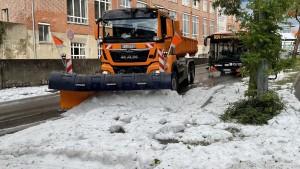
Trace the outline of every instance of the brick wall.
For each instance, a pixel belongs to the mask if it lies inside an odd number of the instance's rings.
[[[88,13],[89,19],[90,24],[86,25],[73,24],[67,23],[67,0],[35,0],[35,9],[34,7],[35,15],[35,29],[38,30],[38,23],[47,23],[51,25],[51,32],[65,32],[69,28],[73,29],[76,34],[87,35],[93,35],[93,27],[95,23],[94,4],[94,0],[88,0]],[[0,9],[8,8],[9,12],[9,21],[12,22],[22,23],[26,24],[28,29],[32,31],[32,0],[21,0],[23,1],[15,0],[11,0],[7,1],[4,0],[0,1]]]
[[[10,1],[5,0],[1,0],[0,3],[0,9],[4,9],[6,8],[8,9],[9,17],[9,22],[14,22],[28,24],[26,25],[30,24],[32,19],[31,18],[31,0],[25,0],[21,1],[17,0],[8,0]]]
[[[51,25],[51,32],[66,32],[67,29],[70,28],[74,30],[75,34],[88,35],[93,35],[93,28],[95,23],[94,0],[88,0],[88,13],[89,25],[73,24],[67,23],[67,0],[35,0],[35,29],[37,30],[38,23],[47,23]],[[158,5],[178,12],[178,19],[181,23],[183,13],[190,13],[190,36],[192,33],[192,15],[199,16],[199,36],[198,40],[200,44],[203,44],[202,31],[203,19],[205,16],[208,20],[213,20],[216,22],[214,27],[216,32],[216,24],[217,22],[216,13],[210,13],[209,10],[210,0],[208,0],[208,12],[203,12],[203,5],[202,1],[200,1],[198,9],[192,7],[193,0],[190,0],[190,4],[189,7],[182,5],[182,0],[177,0],[177,3],[174,3],[167,0],[164,1],[160,0],[139,0],[145,2],[149,5]],[[23,0],[21,1],[17,0],[3,1],[0,2],[0,9],[9,8],[9,18],[11,22],[25,23],[30,31],[32,28],[32,23],[31,4],[32,0]],[[120,1],[111,0],[113,9],[120,7]],[[132,0],[132,7],[136,7],[137,0]],[[207,30],[209,30],[209,22],[207,25]]]
[[[88,4],[88,24],[76,24],[67,22],[67,0],[34,0],[35,4],[34,10],[35,14],[35,22],[37,54],[38,54],[37,58],[56,58],[56,50],[51,41],[48,43],[39,43],[38,40],[39,35],[38,28],[38,23],[45,23],[50,24],[50,32],[64,41],[66,48],[62,51],[65,53],[70,54],[70,48],[69,42],[66,36],[66,32],[68,28],[72,29],[78,38],[73,41],[86,44],[86,58],[97,58],[97,45],[95,39],[93,38],[95,22],[95,7],[94,9],[95,1],[93,0],[87,0]],[[168,0],[139,0],[145,2],[149,5],[158,5],[177,12],[177,18],[181,24],[183,12],[190,14],[190,37],[192,37],[192,16],[194,15],[199,17],[199,35],[198,39],[199,45],[199,50],[200,54],[208,52],[208,48],[203,46],[204,41],[203,36],[203,18],[207,18],[207,36],[209,33],[210,20],[214,20],[214,31],[217,31],[217,18],[216,11],[212,14],[209,7],[212,0],[207,0],[207,12],[203,12],[203,1],[199,0],[199,6],[197,9],[193,8],[193,0],[190,0],[189,7],[182,5],[182,0],[177,0],[177,4]],[[27,57],[31,59],[35,57],[34,56],[32,30],[32,0],[0,0],[0,9],[8,8],[10,22],[24,23],[28,30],[28,38],[31,43],[27,48]],[[112,9],[120,8],[120,0],[109,0],[112,5]],[[132,7],[136,7],[137,0],[132,0]]]

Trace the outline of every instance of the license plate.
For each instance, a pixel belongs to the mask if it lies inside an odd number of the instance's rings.
[[[228,72],[232,70],[230,69],[223,69],[223,71],[224,71]]]
[[[121,45],[121,48],[124,49],[135,49],[136,47],[136,45]]]

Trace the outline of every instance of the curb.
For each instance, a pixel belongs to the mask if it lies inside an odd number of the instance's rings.
[[[293,83],[293,87],[295,87],[299,81],[300,79],[300,72],[299,72],[294,82]]]

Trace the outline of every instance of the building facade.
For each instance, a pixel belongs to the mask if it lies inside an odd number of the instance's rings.
[[[9,1],[5,0],[0,0],[1,18],[5,25],[10,25],[5,27],[7,33],[1,46],[1,58],[12,58],[39,59],[60,58],[60,53],[66,53],[67,57],[71,57],[75,59],[98,58],[99,54],[98,46],[94,36],[94,28],[96,19],[100,17],[104,11],[110,9],[150,6],[155,5],[169,10],[171,15],[177,20],[179,20],[181,25],[183,36],[198,39],[199,54],[208,53],[208,47],[203,47],[204,38],[210,34],[217,31],[217,11],[212,8],[212,0],[167,0],[163,1],[159,0],[53,0],[49,1],[43,0],[25,0],[21,1],[13,0]],[[55,36],[63,41],[64,47],[59,48],[53,43],[52,36]],[[22,32],[22,36],[18,36],[18,32]]]

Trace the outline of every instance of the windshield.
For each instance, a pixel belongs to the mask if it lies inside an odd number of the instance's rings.
[[[153,41],[153,37],[158,35],[157,34],[157,18],[151,18],[147,19],[136,19],[116,20],[108,21],[108,22],[104,28],[104,42],[110,42],[110,43],[123,41],[126,42],[144,42]]]
[[[211,53],[211,57],[212,57],[216,60],[240,60],[245,51],[245,50],[241,41],[228,41],[230,42],[225,42],[211,43],[211,50],[210,48]]]

